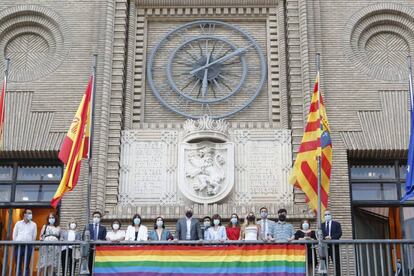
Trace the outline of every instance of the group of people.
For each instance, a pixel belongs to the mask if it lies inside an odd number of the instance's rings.
[[[256,241],[260,240],[269,241],[288,242],[294,240],[309,240],[316,239],[316,233],[311,227],[310,220],[303,220],[299,229],[295,231],[293,225],[286,221],[287,215],[286,209],[279,209],[277,220],[270,220],[267,207],[263,207],[259,209],[261,219],[257,219],[253,212],[249,212],[242,221],[236,213],[232,214],[228,223],[224,226],[220,214],[204,217],[201,221],[194,217],[192,208],[188,208],[184,216],[177,221],[175,235],[166,228],[164,218],[160,216],[155,219],[150,231],[142,222],[142,217],[138,213],[132,217],[130,225],[124,231],[120,220],[116,219],[111,222],[111,230],[107,231],[106,227],[101,222],[102,215],[98,210],[92,214],[92,222],[88,226],[91,240],[105,240],[113,242],[131,241],[146,241],[151,240],[155,241],[192,240],[218,241],[235,240]],[[57,267],[61,255],[61,267],[67,267],[66,272],[71,275],[73,265],[72,260],[78,259],[81,255],[71,246],[49,246],[41,248],[38,268],[46,270]],[[51,212],[41,230],[39,239],[45,241],[55,241],[60,240],[69,242],[81,240],[83,231],[78,231],[78,226],[75,220],[70,221],[66,230],[60,229],[57,217]],[[35,241],[37,234],[37,226],[32,220],[32,213],[31,209],[25,209],[23,220],[16,223],[13,233],[13,241]],[[325,221],[321,226],[324,239],[340,239],[342,232],[339,222],[333,221],[329,210],[325,211]],[[18,261],[17,265],[29,276],[29,266],[33,247],[29,246],[15,249],[15,257]],[[88,263],[91,270],[93,263],[93,249]],[[312,252],[309,246],[308,251],[308,260],[312,260]],[[332,257],[332,248],[328,248],[330,257]],[[334,255],[339,259],[339,249]],[[21,267],[24,262],[26,267]],[[61,251],[60,255],[57,249]]]

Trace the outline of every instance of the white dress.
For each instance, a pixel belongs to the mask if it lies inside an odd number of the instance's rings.
[[[255,241],[257,240],[258,228],[256,225],[250,225],[245,228],[245,236],[244,240],[251,241]]]
[[[40,249],[39,256],[40,254],[39,263],[39,268],[54,266],[55,268],[58,266],[60,246],[41,246]],[[47,225],[43,235],[41,238],[44,241],[58,241],[60,236],[60,228],[58,227]]]

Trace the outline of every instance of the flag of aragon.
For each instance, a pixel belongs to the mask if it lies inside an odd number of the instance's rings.
[[[56,192],[51,202],[52,207],[56,208],[62,197],[66,192],[71,190],[75,187],[79,177],[81,161],[82,159],[87,157],[88,151],[90,132],[90,126],[91,120],[90,116],[91,112],[90,108],[92,89],[93,77],[90,77],[87,88],[71,125],[61,147],[59,154],[59,159],[66,165],[63,176]]]

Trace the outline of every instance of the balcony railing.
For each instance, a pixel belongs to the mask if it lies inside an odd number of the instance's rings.
[[[380,275],[401,276],[414,275],[414,240],[344,240],[322,241],[322,250],[318,250],[318,241],[293,241],[288,244],[302,244],[307,246],[308,252],[306,259],[306,275],[343,275],[376,276]],[[24,275],[80,275],[82,269],[87,268],[88,248],[111,245],[122,246],[131,246],[138,245],[142,246],[157,245],[182,245],[205,246],[216,245],[219,251],[220,246],[253,244],[262,245],[275,243],[280,244],[285,243],[254,241],[227,241],[223,242],[173,241],[125,242],[118,243],[102,241],[93,241],[89,243],[84,241],[68,242],[59,241],[53,242],[39,241],[27,243],[28,242],[0,241],[1,271],[1,276]],[[326,267],[325,274],[318,273]],[[92,258],[96,250],[92,250]],[[320,255],[324,256],[321,261]],[[81,260],[83,265],[81,269]]]

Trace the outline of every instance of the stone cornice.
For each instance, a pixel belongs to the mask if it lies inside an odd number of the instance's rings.
[[[136,0],[136,4],[138,8],[145,7],[195,7],[193,6],[200,7],[272,7],[277,6],[279,0],[229,0],[225,1],[221,0]]]

